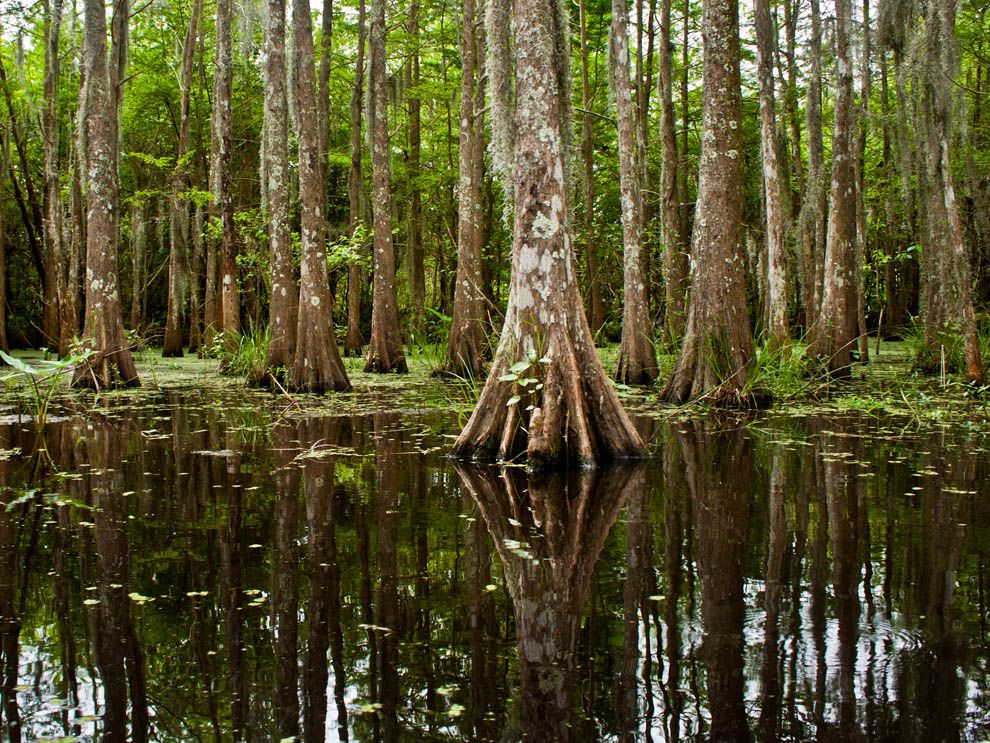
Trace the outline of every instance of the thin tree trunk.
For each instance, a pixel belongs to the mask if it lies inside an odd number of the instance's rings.
[[[808,133],[808,175],[800,219],[800,237],[802,244],[803,279],[806,323],[809,330],[817,323],[822,301],[823,264],[825,249],[826,203],[821,101],[822,97],[822,32],[819,0],[811,0],[811,32],[809,43],[811,50],[811,67],[807,87],[806,114],[806,125]]]
[[[200,288],[201,284],[203,251],[203,207],[197,203],[193,211],[193,221],[191,227],[192,248],[191,252],[190,279],[189,339],[188,346],[190,353],[198,353],[202,344],[202,305]]]
[[[364,371],[378,373],[407,371],[399,325],[395,281],[395,255],[392,228],[391,170],[387,107],[388,99],[386,68],[386,17],[385,0],[373,0],[369,44],[370,66],[369,84],[372,143],[374,239],[373,250],[374,282],[371,335]]]
[[[145,257],[147,238],[147,229],[145,219],[145,206],[136,200],[132,205],[130,222],[131,232],[132,285],[131,290],[130,319],[130,327],[133,332],[140,329],[143,323],[142,300],[145,276]]]
[[[354,241],[361,220],[362,146],[361,139],[364,71],[364,58],[366,31],[366,7],[365,0],[359,0],[358,29],[358,40],[355,67],[355,80],[350,104],[351,120],[351,163],[348,178],[349,234]],[[363,349],[363,339],[361,331],[361,272],[359,264],[353,261],[348,264],[347,326],[344,344],[344,355],[360,356]]]
[[[869,0],[863,0],[862,46],[861,63],[861,113],[857,135],[856,166],[856,222],[857,234],[855,263],[857,294],[858,359],[863,363],[869,360],[869,339],[866,320],[865,291],[863,269],[867,262],[868,252],[866,207],[865,203],[866,185],[866,148],[870,114],[869,110],[871,95],[871,50],[870,5]]]
[[[678,173],[679,165],[673,98],[673,45],[671,35],[671,0],[662,0],[660,22],[659,86],[658,97],[660,104],[660,132],[662,155],[660,193],[661,211],[661,240],[664,253],[665,303],[664,342],[669,346],[674,346],[679,342],[684,326],[688,268],[688,257],[683,248],[684,238],[681,233],[682,222],[680,214]],[[686,175],[681,174],[681,179],[686,181]]]
[[[6,305],[7,279],[6,250],[6,237],[4,215],[4,210],[0,208],[0,350],[9,351],[9,345],[7,331],[7,309]],[[8,170],[9,150],[7,133],[3,130],[0,134],[0,180]]]
[[[766,244],[766,344],[768,348],[778,348],[788,340],[787,299],[787,281],[782,181],[780,171],[776,131],[776,113],[773,68],[773,52],[775,45],[775,32],[770,10],[770,0],[754,0],[754,20],[756,32],[760,106],[762,172],[765,212]]]
[[[317,118],[314,51],[309,0],[293,0],[293,33],[295,42],[297,94],[300,126],[298,133],[301,219],[301,251],[300,288],[295,357],[289,382],[290,389],[310,392],[341,391],[351,389],[337,346],[328,281],[325,241],[325,199],[324,166],[319,149],[319,125]]]
[[[746,304],[744,265],[740,244],[741,198],[740,149],[741,112],[739,66],[738,0],[703,0],[703,92],[702,150],[692,249],[691,291],[685,335],[673,374],[660,397],[676,404],[703,397],[715,404],[748,406],[758,401],[746,388],[754,348]]]
[[[853,97],[852,62],[850,38],[851,18],[851,0],[836,0],[836,85],[831,188],[823,282],[823,291],[820,313],[813,328],[809,354],[820,359],[827,372],[836,376],[848,376],[853,354],[857,347],[858,325],[857,319],[858,297],[856,275],[856,201],[855,158],[856,114]]]
[[[413,327],[417,333],[421,333],[425,306],[425,285],[421,191],[419,182],[421,150],[421,101],[418,91],[420,80],[419,20],[420,0],[412,0],[409,10],[408,31],[413,47],[412,54],[407,64],[407,89],[412,91],[408,96],[409,156],[407,174],[410,186],[409,200],[409,276],[413,310]]]
[[[454,446],[453,456],[509,460],[526,451],[531,468],[557,466],[570,460],[587,464],[642,455],[643,443],[621,405],[597,355],[581,301],[568,230],[566,189],[563,148],[570,126],[569,109],[570,76],[566,61],[569,40],[562,0],[512,0],[494,0],[488,18],[489,55],[505,55],[488,66],[498,72],[492,80],[495,122],[512,122],[503,139],[513,143],[508,152],[513,161],[514,229],[510,294],[500,343],[478,404]],[[514,55],[516,111],[499,110],[506,101],[496,91],[511,90],[512,80],[499,79],[498,74],[507,74]],[[511,19],[515,48],[490,40],[504,38],[510,29],[497,24]]]
[[[624,292],[622,334],[619,356],[615,376],[616,381],[627,384],[651,384],[657,376],[656,354],[653,345],[647,292],[648,274],[644,269],[645,265],[641,243],[643,219],[641,170],[637,168],[635,119],[630,78],[630,58],[627,22],[628,9],[625,0],[612,0],[610,43],[610,63],[618,124],[618,145],[621,197],[621,215],[623,234]]]
[[[237,279],[237,248],[234,219],[234,207],[231,181],[232,79],[232,37],[231,26],[233,9],[232,0],[217,0],[214,93],[213,132],[215,157],[213,163],[213,193],[221,224],[218,265],[222,277],[219,288],[221,296],[217,312],[217,327],[224,333],[226,349],[231,352],[235,346],[240,329],[240,312]]]
[[[74,334],[66,326],[66,282],[64,260],[61,185],[60,181],[58,116],[59,112],[60,36],[63,11],[62,0],[44,0],[45,67],[44,82],[44,105],[42,113],[42,135],[44,162],[44,222],[43,226],[47,280],[45,304],[45,328],[59,355],[67,355]]]
[[[462,0],[463,14],[461,44],[461,61],[462,69],[460,107],[458,241],[457,275],[454,293],[454,302],[444,372],[472,379],[480,379],[485,355],[484,295],[482,283],[482,220],[481,185],[476,156],[483,133],[475,112],[476,74],[476,0]]]
[[[101,0],[86,0],[83,45],[83,55],[88,95],[87,136],[88,190],[87,226],[86,301],[82,343],[94,353],[76,368],[73,383],[79,386],[102,388],[120,385],[137,387],[140,383],[130,350],[126,344],[120,304],[117,271],[117,228],[118,174],[114,154],[116,150],[115,109],[111,106],[110,79],[106,50],[107,46],[105,9]]]
[[[583,215],[584,225],[585,249],[587,264],[586,280],[588,288],[588,318],[592,332],[597,333],[605,322],[598,262],[598,251],[594,221],[594,204],[595,186],[594,163],[594,146],[592,130],[592,103],[589,76],[589,52],[587,36],[587,17],[586,0],[579,0],[582,89],[582,118],[581,151],[584,169],[583,177],[584,193]]]
[[[269,0],[266,36],[265,128],[267,135],[267,152],[268,232],[271,273],[271,292],[269,308],[269,344],[265,371],[260,382],[268,382],[276,375],[284,384],[286,372],[290,368],[295,344],[298,293],[293,276],[293,248],[290,230],[289,196],[290,184],[287,109],[287,78],[285,45],[286,15],[285,0]],[[321,163],[326,157],[321,155]]]
[[[330,84],[333,22],[333,0],[328,0],[324,3],[321,15],[320,61],[318,73],[318,121],[320,129],[320,146],[321,160],[327,168],[329,141]]]
[[[177,156],[172,179],[170,222],[170,240],[167,315],[162,355],[166,357],[181,357],[183,353],[182,318],[189,283],[188,262],[189,207],[182,193],[187,189],[189,168],[186,161],[190,128],[190,105],[193,69],[200,14],[200,0],[193,0],[187,32],[183,48],[180,78],[180,107]]]

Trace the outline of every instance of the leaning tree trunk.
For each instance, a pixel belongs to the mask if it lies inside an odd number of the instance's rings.
[[[812,329],[809,355],[820,359],[825,370],[832,375],[846,377],[849,373],[858,335],[858,297],[856,274],[856,205],[855,156],[856,116],[853,97],[852,63],[850,39],[851,0],[836,0],[836,86],[831,189],[823,280],[823,291],[820,312]]]
[[[315,65],[309,0],[293,0],[293,26],[296,62],[296,78],[299,118],[298,146],[299,150],[299,184],[301,211],[301,251],[300,284],[296,351],[289,382],[289,389],[313,392],[351,389],[337,346],[328,279],[325,240],[325,191],[323,175],[325,167],[320,154],[315,83]]]
[[[118,175],[115,165],[115,127],[109,119],[117,114],[111,105],[105,9],[102,0],[86,0],[83,42],[83,58],[88,89],[87,144],[88,179],[87,206],[86,304],[82,345],[93,353],[75,369],[73,383],[78,386],[101,388],[116,386],[140,386],[137,371],[125,339],[117,272],[117,230],[115,205],[117,201]]]
[[[637,166],[637,148],[635,119],[630,78],[630,59],[627,23],[628,8],[625,0],[612,0],[611,27],[609,45],[612,83],[618,121],[618,148],[620,172],[621,214],[623,236],[624,290],[622,334],[618,363],[615,374],[616,381],[627,384],[650,384],[657,378],[656,352],[653,346],[647,289],[648,280],[641,242],[643,220],[642,183],[640,170]]]
[[[269,0],[266,39],[265,127],[267,134],[267,174],[269,246],[272,277],[269,310],[269,345],[264,375],[260,381],[265,382],[280,374],[283,381],[286,371],[290,368],[295,344],[295,312],[298,295],[293,276],[293,250],[289,221],[289,196],[290,182],[287,121],[287,89],[285,38],[285,0]]]
[[[172,181],[167,316],[162,355],[166,357],[179,357],[183,356],[182,319],[183,306],[189,283],[188,262],[189,207],[182,193],[186,190],[188,179],[188,165],[186,161],[190,127],[190,102],[194,56],[200,13],[200,0],[194,0],[182,54],[182,63],[180,79],[181,97],[177,154],[177,158]]]
[[[358,37],[355,68],[355,78],[350,105],[351,121],[351,163],[348,177],[349,231],[352,241],[355,237],[361,220],[361,180],[362,150],[361,131],[364,70],[365,28],[365,0],[360,0],[358,16]],[[347,315],[347,326],[343,350],[346,355],[360,356],[363,349],[363,340],[361,330],[361,271],[358,262],[351,261],[348,266]]]
[[[775,36],[769,0],[755,0],[754,19],[756,32],[761,124],[761,143],[766,235],[766,344],[768,348],[777,348],[788,340],[787,306],[787,284],[783,195],[777,144],[773,64]]]
[[[581,302],[567,220],[567,200],[563,148],[565,133],[569,130],[568,99],[570,79],[567,67],[568,32],[562,0],[516,0],[510,16],[509,0],[493,0],[500,6],[488,14],[489,22],[511,17],[515,46],[515,113],[495,109],[495,122],[512,120],[508,138],[513,142],[514,230],[509,300],[500,342],[486,383],[473,414],[453,446],[454,457],[510,460],[526,452],[531,467],[562,465],[570,460],[589,465],[611,459],[637,457],[643,453],[643,442],[624,411],[598,357]],[[489,69],[507,69],[512,50],[500,43],[497,52],[509,56]],[[492,79],[493,92],[511,86],[511,81]],[[488,29],[489,40],[508,31],[491,24]]]
[[[407,371],[399,325],[395,281],[395,254],[392,231],[391,171],[387,108],[388,100],[386,65],[386,47],[385,0],[373,0],[369,43],[370,65],[369,83],[373,173],[372,194],[374,229],[373,254],[374,275],[371,335],[364,371],[378,373]]]
[[[950,0],[932,0],[925,4],[925,63],[922,82],[924,161],[925,224],[928,241],[923,254],[922,288],[924,343],[917,365],[931,373],[940,367],[942,346],[946,343],[946,334],[958,332],[964,340],[965,372],[968,381],[982,385],[984,375],[972,295],[972,279],[968,252],[955,193],[950,146],[953,132],[953,90],[950,83],[958,73],[955,32],[955,4]]]
[[[481,174],[478,170],[477,149],[482,147],[483,131],[475,111],[476,63],[476,0],[463,0],[463,21],[461,45],[462,76],[461,80],[458,209],[458,257],[453,309],[444,372],[474,379],[480,379],[485,355],[485,299],[482,282],[482,258],[483,212],[481,200]]]
[[[673,48],[671,38],[671,0],[662,0],[660,25],[659,84],[658,98],[660,107],[660,131],[662,151],[662,164],[660,188],[661,236],[664,255],[665,302],[664,338],[666,345],[673,346],[680,340],[684,327],[688,272],[688,257],[682,248],[686,238],[681,233],[681,225],[678,182],[678,150],[676,138],[673,99]]]
[[[752,405],[757,399],[745,390],[754,350],[745,297],[744,262],[740,245],[741,199],[740,155],[740,99],[738,13],[738,0],[703,0],[703,92],[702,150],[692,249],[691,292],[685,335],[673,374],[660,396],[668,402],[681,403],[703,397],[718,405]]]

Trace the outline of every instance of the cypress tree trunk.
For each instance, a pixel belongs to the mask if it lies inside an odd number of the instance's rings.
[[[775,46],[775,31],[771,17],[769,0],[754,0],[754,19],[757,41],[757,53],[760,103],[762,174],[764,195],[766,239],[766,345],[773,349],[785,343],[788,338],[787,307],[787,283],[783,197],[776,132],[776,114],[773,69],[773,54]]]
[[[203,226],[203,207],[197,204],[193,210],[192,222],[190,230],[192,243],[190,271],[190,282],[189,340],[188,345],[190,353],[198,353],[202,344],[202,305],[200,288],[202,272]]]
[[[62,205],[59,165],[59,141],[58,122],[60,33],[63,13],[61,0],[44,0],[45,67],[44,82],[44,106],[42,112],[42,137],[44,164],[44,220],[43,224],[47,281],[45,287],[53,289],[45,303],[46,328],[60,356],[68,353],[74,334],[66,324],[66,280],[64,259]]]
[[[288,149],[285,32],[285,0],[269,0],[266,39],[265,129],[267,134],[267,172],[269,252],[272,277],[269,311],[269,345],[265,371],[261,383],[267,382],[281,369],[284,383],[284,374],[291,366],[296,334],[296,303],[298,296],[293,274],[293,250],[289,221],[289,205],[290,175]]]
[[[119,296],[117,269],[117,227],[118,173],[114,156],[116,129],[111,120],[116,117],[116,110],[111,105],[105,10],[102,0],[86,0],[83,42],[83,57],[88,91],[87,140],[87,158],[88,162],[86,296],[83,344],[94,353],[76,368],[73,381],[76,386],[103,388],[115,386],[140,386],[137,371],[125,339]]]
[[[0,350],[9,351],[9,346],[7,334],[6,303],[7,268],[6,263],[6,239],[3,209],[0,209]],[[9,149],[6,132],[0,132],[0,178],[7,172]]]
[[[131,220],[130,218],[132,261],[132,279],[130,313],[130,330],[138,330],[143,322],[142,301],[145,266],[145,252],[147,240],[147,230],[145,220],[145,209],[144,205],[135,201],[131,208]]]
[[[836,0],[836,85],[831,188],[822,300],[819,316],[812,329],[809,355],[819,358],[828,374],[847,377],[857,345],[858,329],[858,296],[856,274],[856,200],[855,157],[856,115],[853,97],[852,62],[850,41],[851,0]]]
[[[612,0],[609,57],[618,122],[618,144],[621,197],[621,215],[623,234],[624,291],[622,336],[615,380],[627,384],[651,384],[657,376],[657,366],[649,314],[649,304],[646,290],[648,279],[641,243],[643,216],[641,169],[637,167],[637,148],[634,112],[630,79],[630,56],[627,23],[628,10],[625,0]]]
[[[408,97],[409,139],[408,179],[410,187],[409,200],[409,278],[413,309],[413,327],[417,333],[421,333],[425,306],[425,282],[423,244],[423,234],[420,177],[421,137],[421,100],[417,91],[420,81],[419,16],[420,0],[413,0],[409,8],[408,31],[413,47],[411,58],[407,61],[407,88],[413,91]]]
[[[825,247],[826,202],[821,102],[822,94],[822,33],[819,0],[811,0],[811,32],[809,42],[811,50],[811,68],[807,86],[806,113],[806,123],[808,134],[808,175],[800,219],[800,236],[802,243],[803,280],[806,324],[810,331],[817,322],[822,300],[823,266]]]
[[[664,255],[665,301],[664,339],[666,344],[672,346],[679,342],[684,326],[688,271],[688,257],[683,248],[685,237],[681,233],[682,221],[680,215],[678,177],[678,151],[675,128],[673,97],[673,47],[671,35],[671,0],[662,0],[660,24],[659,86],[658,97],[660,104],[660,130],[662,157],[660,192],[661,226],[661,238]]]
[[[351,120],[351,163],[348,178],[349,223],[349,234],[354,238],[361,220],[361,176],[362,153],[361,133],[366,25],[365,0],[359,0],[358,39],[355,67],[355,80],[350,104]],[[348,268],[347,315],[347,327],[344,344],[345,355],[361,356],[363,347],[363,340],[361,330],[361,275],[360,266],[355,262],[349,262]]]
[[[371,336],[364,371],[378,373],[407,371],[398,319],[395,279],[395,254],[392,231],[391,173],[387,105],[385,0],[373,0],[369,43],[370,65],[369,86],[372,141],[374,240],[373,248],[374,280]]]
[[[486,344],[484,304],[485,300],[482,283],[482,226],[481,179],[476,154],[482,146],[483,131],[475,112],[476,31],[476,0],[462,0],[463,22],[461,42],[461,61],[462,69],[460,111],[458,242],[457,276],[455,285],[453,310],[444,372],[478,380],[481,376]]]
[[[221,232],[218,261],[221,278],[219,290],[221,295],[217,310],[217,326],[224,333],[226,349],[232,350],[236,345],[240,327],[240,313],[236,266],[237,249],[234,220],[234,209],[231,185],[231,138],[232,116],[231,100],[232,84],[232,44],[231,29],[233,0],[218,0],[216,16],[216,57],[215,61],[213,133],[215,158],[213,164],[213,192],[221,224]]]
[[[749,368],[754,352],[745,296],[744,262],[740,244],[741,202],[740,151],[740,128],[741,114],[739,67],[738,0],[703,0],[703,99],[702,150],[692,249],[691,293],[685,335],[674,371],[660,398],[677,404],[704,396],[716,405],[750,405],[758,400],[746,391]]]
[[[301,212],[301,251],[300,284],[296,351],[289,382],[289,389],[309,392],[342,391],[351,389],[337,346],[328,281],[325,242],[325,207],[324,164],[320,156],[315,83],[315,65],[309,0],[293,0],[293,31],[295,44],[299,122],[298,142],[299,150],[299,181]]]
[[[559,466],[570,461],[591,465],[612,459],[638,457],[643,451],[642,441],[626,415],[596,353],[580,297],[568,228],[563,143],[569,128],[569,72],[567,66],[568,30],[561,0],[513,0],[495,0],[488,14],[488,40],[504,38],[509,28],[499,26],[500,20],[510,19],[515,43],[515,112],[504,110],[512,80],[492,78],[496,143],[511,143],[512,183],[514,190],[514,234],[509,300],[500,342],[486,383],[473,414],[454,445],[453,457],[510,460],[525,452],[531,467]],[[488,69],[507,71],[514,52],[504,43],[489,44],[489,56],[499,56]]]
[[[598,252],[594,221],[594,201],[595,187],[594,164],[594,147],[592,130],[591,95],[589,76],[589,56],[587,36],[587,17],[586,0],[579,0],[579,11],[582,76],[582,117],[581,152],[583,161],[584,201],[583,210],[585,249],[587,264],[586,279],[588,290],[588,318],[592,333],[598,333],[605,321],[598,262]]]
[[[186,160],[190,127],[190,102],[194,56],[200,15],[199,0],[194,0],[190,15],[189,25],[183,48],[180,81],[180,108],[177,157],[172,182],[170,225],[170,241],[167,316],[162,355],[166,357],[179,357],[183,355],[182,321],[183,307],[189,283],[188,269],[187,238],[189,231],[189,207],[182,195],[188,184],[188,166]]]

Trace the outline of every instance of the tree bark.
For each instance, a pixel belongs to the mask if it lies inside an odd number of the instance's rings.
[[[240,326],[240,311],[237,281],[237,248],[234,219],[234,208],[231,182],[232,80],[232,0],[217,0],[213,128],[213,172],[211,176],[214,201],[221,224],[218,263],[218,268],[222,277],[220,283],[220,299],[217,309],[217,328],[224,333],[225,346],[229,352],[236,347]]]
[[[180,78],[180,109],[177,154],[172,180],[170,223],[170,240],[167,315],[162,357],[182,357],[183,351],[182,318],[189,283],[188,260],[189,210],[188,203],[182,194],[188,185],[188,173],[187,154],[190,129],[190,105],[193,67],[200,15],[200,0],[193,0],[187,32],[183,48]]]
[[[559,466],[571,461],[590,466],[608,460],[642,456],[643,443],[622,407],[598,357],[581,302],[568,228],[563,145],[569,126],[567,97],[570,83],[566,61],[568,28],[561,0],[515,0],[511,13],[509,0],[493,0],[502,7],[489,9],[488,38],[493,39],[510,30],[496,25],[500,19],[511,19],[514,41],[516,112],[494,111],[494,119],[511,121],[514,203],[513,253],[509,300],[500,342],[486,383],[474,412],[455,443],[453,457],[510,460],[525,452],[531,468]],[[489,46],[489,54],[510,55],[488,69],[506,69],[513,53],[506,45]],[[497,78],[490,81],[494,92],[512,85]]]
[[[355,80],[350,104],[351,120],[351,163],[348,177],[349,233],[353,241],[361,221],[362,146],[361,133],[366,25],[365,0],[359,0],[358,38],[355,67]],[[361,331],[361,272],[359,264],[352,261],[348,265],[347,324],[344,346],[345,355],[361,356],[363,348],[363,339]]]
[[[809,355],[820,359],[824,368],[829,374],[841,377],[849,374],[858,337],[856,257],[856,213],[855,151],[856,117],[853,96],[852,63],[850,39],[851,15],[851,0],[837,0],[835,40],[836,48],[836,84],[831,187],[827,237],[820,312],[812,331]]]
[[[622,334],[618,361],[614,379],[625,384],[651,384],[657,377],[656,355],[652,342],[652,326],[650,321],[647,291],[648,276],[641,243],[643,216],[641,169],[637,167],[637,134],[630,79],[630,55],[627,22],[628,8],[625,0],[612,0],[609,57],[618,123],[618,148],[620,172],[621,214],[623,237],[624,291]]]
[[[314,51],[309,0],[293,0],[293,31],[295,43],[297,92],[299,116],[298,144],[299,150],[299,181],[301,213],[301,243],[300,289],[295,357],[289,381],[289,389],[310,392],[343,391],[351,388],[337,345],[332,313],[332,301],[329,290],[325,241],[325,203],[324,166],[319,149],[319,125],[317,118]]]
[[[659,88],[658,95],[660,106],[660,133],[662,152],[660,195],[661,239],[664,258],[665,300],[664,341],[671,348],[679,342],[684,329],[688,271],[688,257],[683,248],[686,239],[681,233],[682,222],[680,214],[678,174],[679,166],[673,99],[673,44],[671,34],[671,0],[662,0],[660,23]]]
[[[69,351],[74,333],[66,325],[66,280],[64,259],[62,205],[60,175],[58,118],[59,108],[60,42],[63,0],[44,0],[44,65],[44,105],[42,113],[42,136],[44,163],[44,219],[43,228],[45,249],[46,273],[45,328],[59,355],[66,355]]]
[[[822,300],[823,263],[825,248],[826,202],[821,102],[822,96],[822,32],[819,0],[811,0],[811,32],[809,42],[811,53],[810,71],[807,88],[806,113],[806,125],[808,133],[808,177],[806,183],[806,191],[801,210],[799,231],[802,243],[803,289],[802,297],[805,303],[805,315],[807,327],[811,330],[817,322]]]
[[[9,351],[9,345],[7,331],[7,306],[6,298],[7,284],[6,237],[4,215],[4,210],[0,208],[0,350]],[[7,166],[9,155],[9,147],[6,132],[0,132],[0,180],[7,171]]]
[[[860,362],[867,362],[869,358],[869,338],[866,320],[865,290],[863,268],[867,264],[868,252],[866,198],[866,150],[870,113],[871,85],[871,51],[870,0],[863,0],[861,71],[861,92],[860,101],[861,113],[857,134],[855,168],[856,189],[856,236],[855,271],[857,304],[858,353]]]
[[[485,300],[482,282],[482,245],[483,213],[481,199],[481,174],[478,169],[477,151],[483,147],[483,130],[475,111],[476,75],[476,0],[462,0],[461,75],[458,207],[458,257],[453,309],[443,372],[480,380],[486,348],[485,317]]]
[[[587,263],[586,282],[588,289],[588,319],[593,334],[600,330],[605,321],[598,262],[598,247],[595,233],[594,216],[595,177],[594,172],[594,146],[592,128],[592,102],[589,75],[589,50],[587,36],[587,15],[586,0],[579,0],[579,12],[582,84],[582,112],[581,151],[584,169],[583,176],[584,193],[583,216],[586,259]]]
[[[267,135],[267,153],[268,230],[271,277],[271,289],[269,309],[269,346],[262,383],[267,382],[276,376],[284,383],[287,371],[291,366],[295,345],[297,301],[299,295],[294,282],[294,258],[290,227],[290,206],[289,202],[290,180],[288,145],[286,56],[285,47],[285,0],[269,0],[266,36],[265,128]]]
[[[408,95],[409,158],[407,168],[407,175],[409,183],[409,277],[413,311],[413,327],[417,333],[421,333],[425,308],[425,280],[423,246],[423,233],[420,176],[421,142],[421,101],[418,90],[420,79],[419,17],[420,0],[413,0],[409,7],[408,33],[413,46],[411,57],[407,63],[407,89],[411,91]]]
[[[103,388],[115,386],[139,386],[138,374],[124,336],[117,271],[117,229],[118,173],[114,156],[116,131],[112,121],[117,115],[111,104],[105,9],[101,0],[86,0],[83,42],[83,57],[88,94],[87,137],[88,187],[87,196],[87,223],[86,302],[82,344],[94,353],[76,367],[73,382],[76,386]]]
[[[741,202],[740,141],[741,106],[740,102],[738,0],[704,0],[703,5],[703,94],[702,150],[692,249],[691,293],[685,335],[673,374],[660,397],[676,404],[703,397],[716,404],[747,406],[759,401],[747,389],[747,381],[754,350],[745,297],[744,263],[740,245]]]
[[[373,205],[374,231],[373,254],[374,278],[371,336],[365,364],[365,372],[383,373],[407,371],[399,325],[395,281],[395,254],[392,231],[391,170],[387,107],[388,101],[386,66],[386,21],[385,0],[372,0],[369,44],[370,66],[369,85],[370,102],[369,111],[372,129]]]
[[[773,54],[775,46],[775,32],[770,10],[770,0],[754,0],[754,24],[756,29],[761,129],[762,180],[764,193],[766,241],[766,313],[765,342],[768,348],[778,348],[788,340],[787,300],[787,282],[783,196],[776,131],[776,111],[773,69]]]
[[[145,205],[136,201],[132,204],[130,221],[131,239],[132,279],[130,313],[130,327],[133,332],[139,330],[143,322],[142,303],[144,288],[145,258],[147,239],[147,229],[145,219]]]

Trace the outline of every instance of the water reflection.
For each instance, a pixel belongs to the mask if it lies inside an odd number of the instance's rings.
[[[519,468],[454,468],[445,458],[446,416],[379,414],[351,417],[173,394],[124,408],[104,403],[50,423],[42,435],[7,418],[0,426],[0,723],[1,740],[277,740],[292,736],[306,741],[502,740],[974,740],[990,737],[986,580],[990,496],[987,439],[961,432],[919,435],[866,419],[756,421],[721,419],[676,422],[656,429],[654,457],[641,468],[611,470],[559,479],[531,479]]]
[[[522,470],[457,466],[458,474],[477,504],[502,563],[507,588],[513,604],[520,679],[520,703],[509,734],[514,738],[537,741],[566,741],[575,739],[572,715],[575,665],[582,614],[596,565],[608,535],[626,498],[643,489],[643,469],[623,468],[576,474],[568,478],[543,475],[527,478]]]

